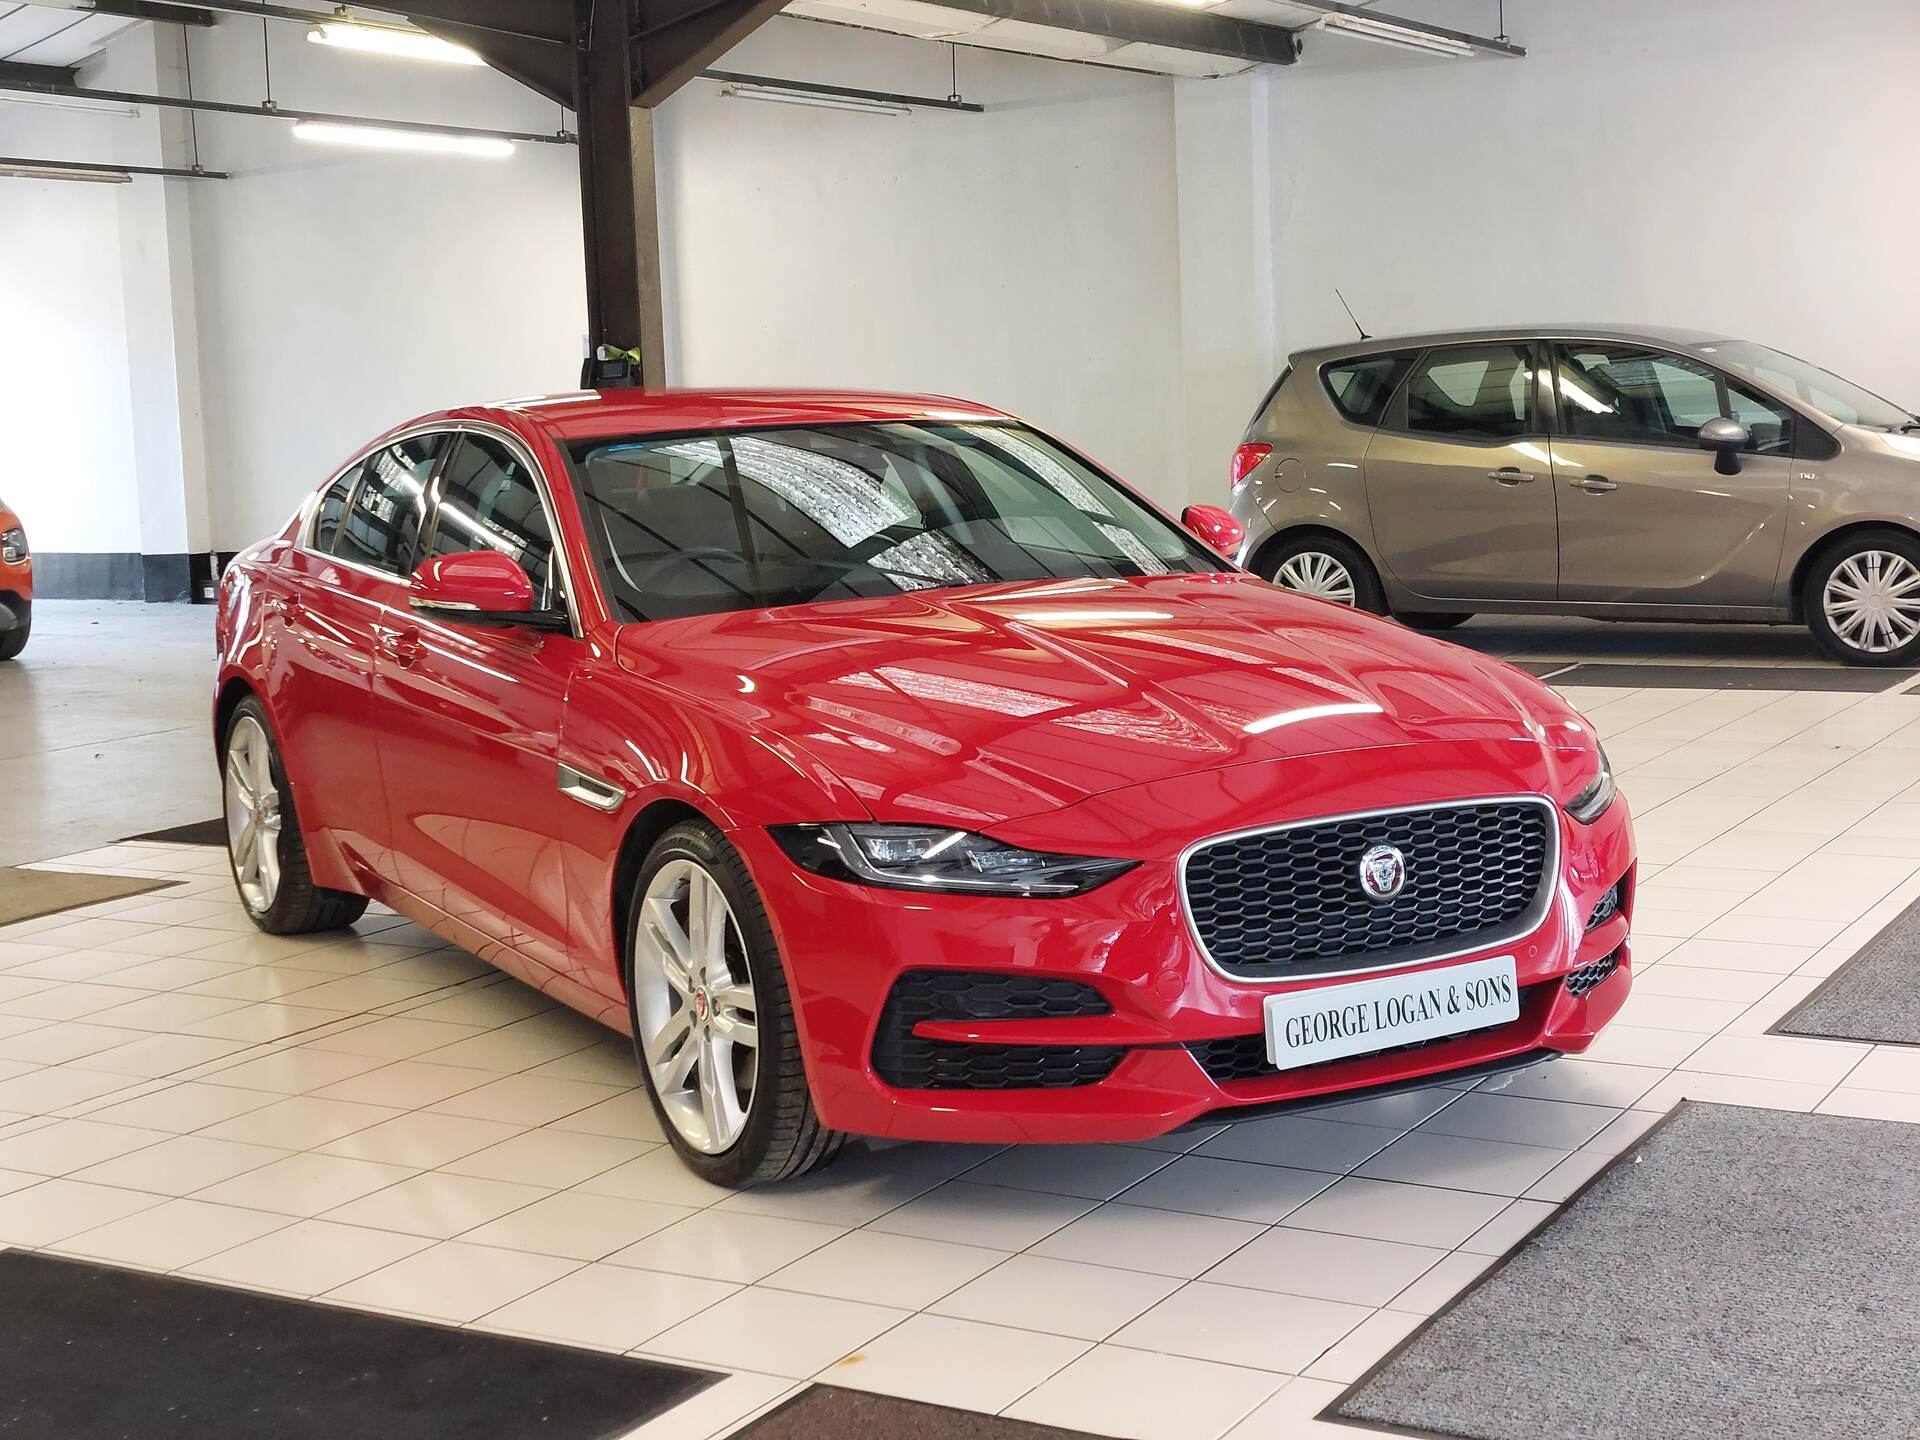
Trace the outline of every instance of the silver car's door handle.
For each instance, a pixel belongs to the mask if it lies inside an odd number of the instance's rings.
[[[1488,478],[1498,483],[1508,486],[1515,486],[1533,481],[1535,477],[1532,473],[1524,472],[1515,467],[1505,467],[1488,472]]]
[[[1574,486],[1592,494],[1599,494],[1613,491],[1619,488],[1617,483],[1602,475],[1590,474],[1583,478],[1572,482]]]

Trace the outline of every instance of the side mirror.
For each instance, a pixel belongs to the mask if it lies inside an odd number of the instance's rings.
[[[1201,504],[1189,506],[1182,513],[1182,525],[1214,550],[1230,557],[1234,556],[1245,537],[1245,528],[1229,511],[1217,506]]]
[[[1740,473],[1739,453],[1750,445],[1751,437],[1747,427],[1729,418],[1717,417],[1703,423],[1697,434],[1697,443],[1703,448],[1715,452],[1715,469],[1719,474],[1730,475]]]
[[[409,604],[413,609],[448,620],[488,626],[531,625],[548,629],[555,612],[536,611],[532,581],[519,564],[499,551],[483,550],[436,557],[417,569],[409,584]]]

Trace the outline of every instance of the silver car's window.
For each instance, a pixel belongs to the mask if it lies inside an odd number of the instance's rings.
[[[1724,341],[1698,347],[1700,353],[1710,357],[1713,362],[1759,380],[1801,400],[1842,423],[1881,428],[1901,428],[1915,418],[1896,405],[1828,371],[1787,354],[1747,341]]]
[[[1733,418],[1748,428],[1753,453],[1789,454],[1793,443],[1793,414],[1738,384],[1704,361],[1639,346],[1578,341],[1560,346],[1556,387],[1563,431],[1579,438],[1694,448],[1701,425],[1714,418]]]
[[[1431,350],[1416,366],[1406,385],[1406,429],[1413,432],[1469,440],[1499,439],[1522,436],[1531,432],[1532,359],[1530,347],[1521,342]]]
[[[1322,371],[1322,379],[1330,399],[1346,418],[1358,424],[1377,426],[1411,360],[1410,354],[1361,357],[1327,364]]]
[[[627,619],[644,620],[991,583],[1135,577],[1223,569],[1223,564],[1103,475],[1036,433],[1014,426],[903,421],[664,437],[625,437],[576,442],[570,449],[590,543],[614,605]]]

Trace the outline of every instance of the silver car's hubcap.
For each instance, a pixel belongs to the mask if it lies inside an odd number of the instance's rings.
[[[1822,604],[1828,624],[1843,643],[1864,653],[1881,654],[1900,649],[1920,635],[1920,570],[1904,557],[1890,552],[1874,550],[1852,556],[1836,567],[1827,580]]]
[[[236,721],[229,738],[223,785],[230,853],[240,893],[249,910],[259,915],[272,908],[281,878],[280,843],[282,824],[280,800],[272,775],[271,744],[262,726],[249,714]]]
[[[635,948],[634,996],[642,1052],[661,1105],[683,1140],[703,1153],[719,1153],[735,1143],[745,1127],[755,1091],[758,1049],[755,998],[739,926],[722,890],[709,872],[690,860],[673,860],[654,874],[642,899]]]
[[[1277,584],[1300,593],[1350,606],[1355,603],[1355,587],[1352,575],[1344,564],[1334,556],[1324,552],[1304,551],[1291,557],[1281,565],[1274,578]]]

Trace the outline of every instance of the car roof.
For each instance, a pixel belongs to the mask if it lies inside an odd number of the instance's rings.
[[[1290,358],[1295,365],[1317,364],[1337,359],[1436,345],[1532,337],[1619,340],[1677,347],[1692,347],[1733,338],[1718,332],[1669,326],[1630,326],[1600,323],[1536,323],[1381,336],[1300,350]]]
[[[791,425],[812,425],[918,419],[972,422],[1008,420],[1005,413],[951,396],[829,390],[633,388],[574,392],[506,400],[480,409],[511,411],[565,439]]]

